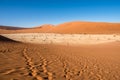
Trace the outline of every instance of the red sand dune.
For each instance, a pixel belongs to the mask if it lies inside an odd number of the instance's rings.
[[[14,30],[16,29],[12,30],[5,30],[1,29],[3,30],[0,29],[0,33],[33,33],[37,32],[42,33],[66,33],[64,34],[69,33],[67,34],[71,33],[70,34],[76,33],[74,34],[84,33],[97,34],[95,33],[99,34],[100,33],[111,34],[115,33],[113,34],[117,33],[116,34],[120,33],[120,23],[112,23],[96,22],[68,22],[66,23],[60,24],[55,26],[51,25],[44,25],[31,28],[24,29],[20,29]]]
[[[45,32],[43,33],[48,32],[50,31],[48,30],[50,30],[54,27],[51,25],[41,25],[43,26],[39,26],[31,28],[20,29],[16,30],[14,29],[8,30],[4,29],[0,29],[0,33],[2,34],[3,33],[37,33],[35,32],[40,33]]]
[[[61,24],[56,26],[51,32],[60,33],[120,33],[120,23],[108,23],[94,22],[69,22],[67,23]]]

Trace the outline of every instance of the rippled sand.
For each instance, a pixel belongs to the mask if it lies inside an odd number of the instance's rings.
[[[103,44],[93,45],[88,45],[70,46],[57,45],[45,44],[38,44],[40,45],[34,44],[29,44],[13,42],[6,42],[0,41],[0,80],[119,80],[120,78],[120,42],[116,42]]]

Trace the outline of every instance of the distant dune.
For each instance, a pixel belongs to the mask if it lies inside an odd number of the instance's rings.
[[[39,29],[40,28],[49,29],[54,27],[54,25],[48,24],[44,24],[44,25],[33,27],[34,28]]]
[[[0,29],[9,30],[15,30],[24,29],[26,28],[18,27],[8,26],[4,26],[0,25]]]
[[[35,32],[40,33],[45,33],[50,31],[51,29],[52,31],[53,26],[49,25],[41,25],[43,26],[39,26],[31,28],[20,30],[16,30],[17,33],[37,33]]]
[[[70,34],[77,34],[81,33],[84,34],[82,33],[87,34],[100,34],[98,33],[105,34],[119,34],[120,32],[120,23],[112,23],[96,22],[69,22],[61,24],[55,26],[53,25],[46,24],[46,25],[39,26],[31,28],[24,29],[14,28],[11,27],[4,30],[2,29],[5,27],[0,27],[0,33],[37,33],[35,32],[40,33],[55,33]]]
[[[37,33],[35,32],[40,33],[45,33],[50,31],[53,27],[52,25],[42,25],[40,26],[39,26],[31,28],[27,28],[15,29],[12,27],[10,27],[10,29],[4,29],[4,26],[3,28],[0,28],[0,34],[9,33]],[[6,25],[5,27],[6,28]]]

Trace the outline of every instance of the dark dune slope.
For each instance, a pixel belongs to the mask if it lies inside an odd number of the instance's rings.
[[[11,39],[5,37],[1,35],[0,36],[0,41],[5,42],[18,42]]]

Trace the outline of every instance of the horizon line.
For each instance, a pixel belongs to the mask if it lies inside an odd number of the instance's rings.
[[[101,21],[87,21],[81,20],[83,21],[78,20],[76,21],[70,21],[59,23],[55,25],[56,24],[47,23],[34,26],[29,26],[31,27],[26,26],[26,27],[25,26],[21,26],[9,25],[1,25],[0,23],[0,27],[1,26],[14,27],[22,28],[32,28],[38,26],[48,25],[52,25],[56,26],[61,24],[74,22],[82,22],[95,23],[107,23],[116,24],[120,24],[120,22],[111,22],[103,21],[105,22]]]

